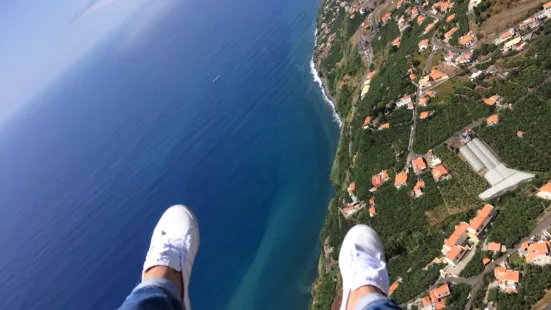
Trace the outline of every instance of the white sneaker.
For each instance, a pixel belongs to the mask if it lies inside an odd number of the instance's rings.
[[[388,274],[384,257],[384,250],[381,242],[375,231],[367,225],[356,225],[348,231],[343,241],[339,255],[339,268],[342,276],[343,286],[343,295],[340,310],[346,310],[347,303],[350,292],[366,285],[374,286],[380,289],[384,294],[388,295],[389,285]]]
[[[183,304],[186,310],[191,309],[188,291],[193,262],[198,251],[200,240],[198,223],[196,217],[190,209],[182,205],[175,205],[166,210],[160,219],[153,232],[150,246],[143,267],[143,273],[152,267],[157,266],[167,266],[181,273],[184,289]]]

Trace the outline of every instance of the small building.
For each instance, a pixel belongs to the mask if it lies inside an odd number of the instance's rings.
[[[543,8],[546,14],[551,15],[551,1],[546,3],[543,6]]]
[[[407,95],[403,97],[396,103],[397,108],[398,107],[400,107],[405,106],[411,103],[413,103],[412,99],[410,95]]]
[[[372,177],[372,185],[374,186],[375,192],[378,187],[382,186],[383,183],[389,180],[389,176],[386,170],[384,170]]]
[[[458,54],[451,51],[448,51],[444,57],[444,60],[447,62],[454,62]]]
[[[385,124],[381,124],[378,129],[378,130],[382,130],[390,128],[390,123],[383,123]]]
[[[371,118],[369,115],[364,121],[363,125],[362,123],[362,128],[365,129],[369,128],[369,126],[371,122]]]
[[[458,29],[459,28],[455,27],[449,30],[449,31],[445,33],[444,38],[445,36],[445,41],[446,41],[450,40]]]
[[[448,23],[454,20],[455,18],[455,13],[450,15],[446,18],[446,22]]]
[[[425,29],[423,34],[426,34],[433,30],[437,21],[434,22],[428,25],[427,26]]]
[[[472,62],[473,57],[473,53],[471,52],[467,53],[466,53],[460,56],[456,59],[457,63],[462,64],[464,64]]]
[[[425,182],[422,180],[418,180],[418,181],[415,186],[413,190],[413,195],[414,193],[415,198],[418,198],[422,196],[423,195],[423,191],[425,187]]]
[[[407,185],[408,175],[408,170],[401,172],[396,175],[394,185],[397,188],[395,189],[399,189],[402,187]]]
[[[412,82],[414,82],[416,78],[415,74],[411,73],[410,75],[409,73],[409,77]]]
[[[502,245],[499,243],[493,242],[489,242],[487,248],[488,252],[492,252],[496,253],[501,252]]]
[[[523,138],[523,137],[525,134],[525,132],[521,131],[517,131],[517,137],[522,138]]]
[[[437,82],[441,80],[447,79],[448,77],[447,75],[441,72],[435,67],[433,68],[432,68],[431,72],[429,75],[431,81],[433,81]]]
[[[417,17],[417,24],[420,25],[426,20],[426,17],[423,15],[421,15]]]
[[[551,264],[550,248],[550,241],[540,241],[536,242],[527,243],[529,242],[524,242],[519,250],[519,254],[524,257],[525,257],[526,263],[530,264],[539,265],[546,265]]]
[[[436,91],[432,90],[429,90],[425,92],[425,95],[430,97],[434,97],[437,96],[438,93]]]
[[[376,210],[375,206],[370,206],[369,209],[369,213],[370,217],[372,217],[376,216],[377,212],[376,214]]]
[[[419,14],[419,10],[418,9],[414,7],[411,11],[411,17],[412,19],[416,18]]]
[[[432,111],[424,111],[420,113],[420,117],[418,118],[423,119],[427,119],[432,115]]]
[[[429,45],[429,39],[426,39],[422,40],[418,43],[419,51],[422,51],[427,49]]]
[[[451,236],[447,239],[445,239],[443,247],[441,251],[445,256],[453,247],[457,246],[461,246],[464,244],[468,237],[467,230],[469,226],[467,223],[463,222],[459,223],[461,224],[456,225],[455,229]]]
[[[445,255],[444,260],[447,264],[455,267],[464,256],[466,252],[466,249],[461,246],[455,246]]]
[[[486,121],[488,127],[489,126],[495,125],[499,123],[499,118],[497,114],[494,114],[489,117],[488,117]]]
[[[432,170],[432,175],[435,182],[439,182],[441,180],[446,178],[446,175],[447,177],[449,173],[448,171],[442,164],[438,165]]]
[[[495,216],[496,212],[494,207],[492,205],[486,204],[482,209],[478,211],[477,215],[471,220],[467,231],[469,235],[474,239],[478,239],[478,237],[486,227],[489,223]]]
[[[412,163],[413,169],[416,174],[420,174],[421,173],[426,169],[426,165],[425,161],[423,157],[418,157],[417,159],[413,160],[412,159]]]
[[[400,8],[403,4],[404,0],[399,0],[397,3],[397,8]]]
[[[532,29],[536,28],[540,24],[538,20],[537,20],[535,16],[533,16],[525,20],[520,24],[519,23],[519,28],[522,30]]]
[[[402,278],[398,278],[389,288],[389,291],[388,296],[391,296],[399,286],[401,279]]]
[[[470,47],[474,45],[474,37],[472,33],[473,32],[470,32],[464,36],[460,38],[459,43],[460,44],[464,46]]]
[[[392,15],[391,13],[387,13],[381,17],[381,22],[382,20],[383,25],[386,25],[389,19],[390,20]]]
[[[356,198],[354,191],[355,193],[356,185],[354,181],[353,183],[351,183],[347,189],[347,191],[349,195],[353,202],[354,203],[358,202],[357,196]]]
[[[506,41],[511,39],[515,34],[515,32],[514,28],[512,28],[510,29],[498,36],[494,43],[497,45],[498,45]]]
[[[548,200],[551,200],[551,182],[548,182],[548,183],[544,185],[540,188],[538,193],[535,195],[538,196],[540,198]]]
[[[498,282],[499,288],[503,291],[509,293],[518,293],[517,286],[519,282],[520,278],[520,271],[508,270],[502,266],[497,266],[494,271],[494,274]]]
[[[482,261],[484,266],[485,266],[491,262],[491,259],[487,258],[483,258],[483,259]]]
[[[392,42],[392,46],[394,46],[398,48],[400,47],[400,45],[401,37],[399,36],[395,38]]]
[[[483,102],[488,105],[492,106],[499,103],[500,101],[500,96],[496,95],[495,95],[488,98],[483,99]]]
[[[451,293],[449,287],[450,286],[446,283],[437,288],[430,291],[429,294],[432,304],[435,304],[442,301],[442,299],[450,295]]]
[[[510,51],[521,51],[527,46],[526,42],[523,41],[522,37],[517,37],[513,39],[512,39],[504,44],[502,51],[505,53],[509,52]]]
[[[424,107],[426,107],[430,102],[431,98],[430,97],[426,97],[421,99],[420,98],[419,105],[419,106]]]

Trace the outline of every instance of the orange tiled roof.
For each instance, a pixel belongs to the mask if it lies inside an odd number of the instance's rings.
[[[376,215],[376,210],[375,206],[371,206],[369,209],[369,213],[371,217],[372,215],[372,217]]]
[[[355,182],[354,182],[350,184],[349,188],[351,191],[355,191],[356,187],[356,186]]]
[[[544,192],[551,193],[551,182],[548,182],[548,183],[541,187],[540,190]]]
[[[426,165],[424,160],[423,157],[418,157],[418,158],[412,161],[413,167],[415,171],[421,171],[425,169],[426,169]]]
[[[428,296],[426,296],[421,299],[423,306],[423,307],[427,307],[431,305],[432,304]]]
[[[436,310],[438,310],[445,309],[446,307],[446,306],[445,302],[441,301],[441,302],[436,303],[434,306]]]
[[[390,127],[390,123],[386,123],[382,124],[379,128],[380,129],[386,129]]]
[[[421,112],[420,117],[420,119],[425,119],[429,117],[431,113],[428,111],[423,111],[425,112]]]
[[[453,35],[458,29],[459,28],[455,27],[453,28],[447,32],[446,31],[445,37],[447,38],[451,38]]]
[[[520,275],[520,271],[506,270],[505,274],[501,277],[501,280],[519,282]]]
[[[430,291],[429,295],[432,302],[432,303],[436,303],[439,302],[439,299],[450,295],[449,285],[446,283],[435,289]]]
[[[447,247],[452,248],[457,245],[458,245],[459,241],[464,234],[465,234],[468,227],[468,223],[462,222],[460,224],[456,226],[454,231],[451,236],[447,239],[445,239],[444,243]]]
[[[448,23],[454,20],[455,18],[455,13],[447,17],[446,22],[448,22]]]
[[[386,13],[388,14],[383,15],[381,19],[383,22],[384,22],[390,19],[392,14],[390,13]]]
[[[419,12],[417,8],[413,8],[412,11],[412,15],[417,15]]]
[[[430,98],[422,98],[421,100],[420,98],[419,105],[422,106],[427,106],[428,102],[429,102]]]
[[[531,244],[528,248],[528,253],[526,257],[526,263],[530,263],[538,257],[548,255],[549,251],[548,246],[546,242],[538,242]]]
[[[484,101],[484,103],[488,105],[492,106],[497,102],[494,100],[491,99],[493,98],[486,98],[482,100]]]
[[[438,70],[435,68],[433,68],[429,76],[435,81],[439,80],[439,79],[443,78],[444,75]]]
[[[513,31],[508,31],[500,35],[501,40],[502,39],[506,39],[512,36],[513,35],[514,35]]]
[[[472,41],[473,41],[473,37],[470,33],[464,36],[460,39],[459,44],[464,45],[466,45]]]
[[[483,265],[486,265],[492,261],[488,258],[483,258],[482,263],[483,261]]]
[[[417,17],[417,22],[419,25],[423,23],[426,19],[427,18],[423,15],[421,15]]]
[[[401,38],[399,35],[398,37],[397,37],[393,40],[392,45],[395,46],[399,47]]]
[[[488,245],[488,251],[492,251],[497,252],[501,251],[501,244],[499,243],[494,242],[490,242]]]
[[[433,29],[435,24],[433,23],[429,24],[425,29],[425,33],[427,33]]]
[[[488,125],[496,123],[499,123],[499,118],[497,114],[495,114],[491,115],[491,116],[487,118],[487,123]]]
[[[417,77],[413,74],[410,74],[409,76],[411,81],[414,81],[416,78]]]
[[[546,9],[551,7],[551,1],[543,5],[543,8]]]
[[[418,44],[419,47],[428,45],[429,41],[429,39],[423,39],[425,40],[421,40]]]
[[[372,71],[368,73],[368,79],[370,79],[374,76],[375,72],[376,71]]]
[[[506,269],[504,266],[496,266],[494,270],[494,274],[496,278],[499,278],[505,273]]]
[[[389,176],[387,170],[383,170],[381,173],[382,177],[382,181],[384,182],[388,180],[389,178]]]
[[[364,122],[363,125],[364,126],[370,125],[368,124],[371,122],[371,118],[369,115],[368,118],[367,116]]]
[[[437,165],[432,171],[433,178],[437,181],[443,176],[448,174],[448,170],[442,165]]]
[[[425,182],[423,180],[419,180],[416,185],[415,187],[420,188],[424,188],[425,186]]]
[[[369,202],[371,205],[375,204],[375,202],[374,197],[371,197],[369,201]]]
[[[430,90],[425,93],[425,94],[429,96],[430,96],[434,93],[432,92],[434,91]]]
[[[446,258],[450,260],[451,261],[453,261],[458,258],[463,251],[463,248],[460,246],[455,246],[446,254]]]
[[[486,204],[477,214],[475,218],[473,218],[470,222],[469,228],[470,228],[477,232],[477,236],[478,235],[483,227],[484,223],[487,219],[491,217],[491,214],[494,209],[494,207],[488,204]]]
[[[382,185],[382,179],[380,174],[378,174],[372,177],[372,184],[374,187],[378,187]]]
[[[408,175],[407,172],[402,172],[396,175],[396,176],[394,185],[396,186],[404,184],[408,183],[407,182]]]
[[[389,289],[389,293],[388,296],[391,296],[394,292],[399,286],[399,284],[398,280],[396,281],[391,285]]]

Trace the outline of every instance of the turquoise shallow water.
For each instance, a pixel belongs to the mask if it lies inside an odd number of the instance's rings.
[[[332,192],[329,183],[329,174],[338,138],[338,127],[311,74],[310,65],[318,4],[317,0],[264,2],[247,0],[224,3],[209,1],[177,2],[164,8],[146,7],[57,80],[45,91],[0,127],[0,206],[2,214],[0,221],[0,271],[5,279],[0,290],[0,309],[108,309],[117,307],[139,279],[141,267],[152,229],[165,208],[177,202],[192,206],[199,218],[202,240],[190,288],[191,299],[195,309],[301,309],[307,306],[319,252],[319,236]]]

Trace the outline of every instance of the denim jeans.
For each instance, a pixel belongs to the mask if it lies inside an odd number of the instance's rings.
[[[128,296],[119,310],[182,310],[183,308],[179,292],[177,285],[170,281],[165,279],[156,278],[145,281],[138,285]],[[386,296],[378,294],[372,294],[361,299],[355,310],[396,310],[401,309],[396,303]]]

